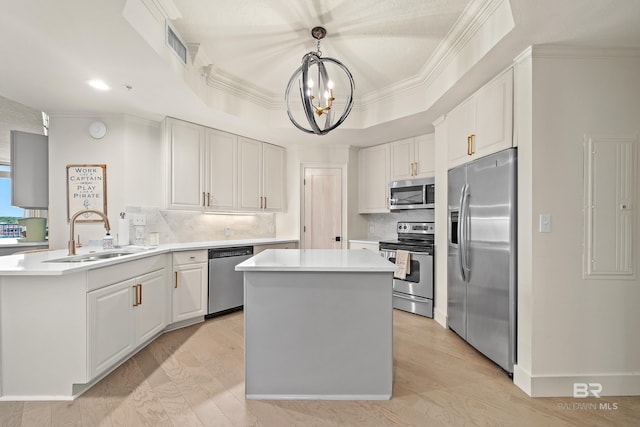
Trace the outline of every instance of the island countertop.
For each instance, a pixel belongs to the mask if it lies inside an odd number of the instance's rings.
[[[255,271],[322,271],[327,272],[331,271],[342,272],[395,272],[395,265],[373,252],[359,249],[354,250],[312,249],[268,249],[237,265],[236,271],[250,272]]]

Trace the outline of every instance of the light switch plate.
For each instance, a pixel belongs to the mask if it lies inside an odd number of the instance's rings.
[[[539,215],[539,232],[542,233],[551,233],[551,229],[552,221],[551,214],[545,213]]]

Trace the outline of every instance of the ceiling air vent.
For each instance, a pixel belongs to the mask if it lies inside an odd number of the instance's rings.
[[[178,57],[185,66],[187,65],[187,49],[185,43],[181,40],[177,34],[171,26],[167,20],[166,31],[166,42],[169,47]]]

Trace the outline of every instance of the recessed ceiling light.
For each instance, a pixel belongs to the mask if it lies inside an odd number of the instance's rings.
[[[109,90],[110,90],[110,88],[104,81],[100,80],[91,80],[87,83],[95,89],[104,91]]]

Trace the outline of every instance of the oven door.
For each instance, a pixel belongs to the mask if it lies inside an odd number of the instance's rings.
[[[433,258],[431,254],[422,252],[410,252],[410,272],[404,279],[393,278],[393,291],[413,296],[431,299],[433,298]],[[396,257],[395,251],[387,251],[387,259],[391,262],[395,263]]]

